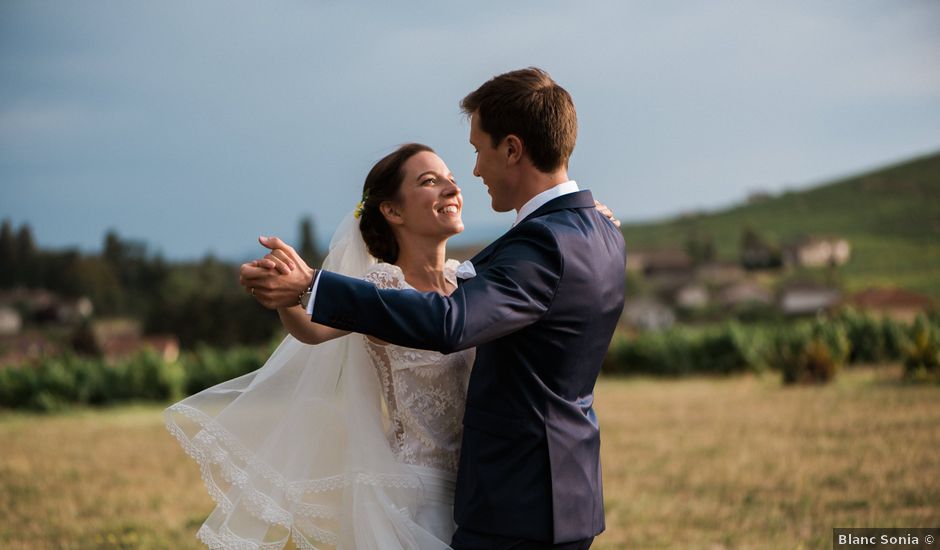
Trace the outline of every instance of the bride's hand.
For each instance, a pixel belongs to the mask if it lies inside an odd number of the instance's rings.
[[[258,267],[275,270],[282,274],[288,274],[297,267],[285,252],[281,250],[276,250],[266,255],[261,259],[253,261],[252,264]]]
[[[259,242],[272,251],[265,258],[242,265],[240,271],[240,284],[263,305],[271,309],[282,307],[291,307],[297,304],[300,296],[308,287],[315,271],[307,265],[294,249],[276,237],[260,237]]]
[[[621,223],[619,219],[616,218],[610,208],[596,200],[594,200],[595,206],[598,211],[610,219],[613,224],[617,227],[621,227]]]
[[[285,243],[277,237],[265,237],[261,236],[258,241],[263,245],[272,251],[264,257],[263,261],[268,262],[266,265],[276,269],[282,273],[286,274],[298,268],[303,272],[312,274],[313,271],[293,248]]]

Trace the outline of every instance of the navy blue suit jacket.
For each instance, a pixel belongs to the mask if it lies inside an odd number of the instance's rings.
[[[579,540],[599,534],[605,528],[599,451],[600,437],[592,405],[596,379],[624,304],[626,250],[620,230],[595,209],[592,194],[586,190],[561,196],[542,206],[471,260],[478,275],[462,282],[450,296],[406,290],[381,290],[366,282],[328,272],[320,272],[313,317],[316,322],[377,337],[391,343],[447,353],[476,346],[476,358],[470,378],[456,491],[455,520],[459,526],[482,533],[555,543]]]

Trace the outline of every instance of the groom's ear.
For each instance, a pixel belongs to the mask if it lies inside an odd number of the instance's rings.
[[[393,225],[400,225],[404,223],[403,217],[400,209],[398,205],[391,201],[384,201],[379,206],[380,211],[385,218],[387,222]]]
[[[507,164],[516,164],[521,160],[524,153],[523,143],[519,137],[513,134],[509,134],[503,140]]]

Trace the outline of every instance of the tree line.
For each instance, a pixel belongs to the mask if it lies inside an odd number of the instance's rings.
[[[238,265],[215,258],[210,254],[197,261],[177,262],[167,260],[159,253],[151,253],[144,242],[123,238],[114,230],[107,231],[99,253],[84,253],[74,248],[58,250],[39,248],[27,223],[15,229],[8,219],[0,223],[0,289],[46,289],[65,299],[88,298],[93,302],[95,317],[128,317],[140,320],[147,334],[166,333],[176,334],[184,348],[192,348],[198,344],[221,345],[268,343],[279,326],[276,314],[263,308],[247,297],[238,282]],[[319,265],[323,259],[316,245],[313,222],[308,216],[300,222],[299,252],[312,265]],[[39,323],[24,307],[19,307],[27,325]]]

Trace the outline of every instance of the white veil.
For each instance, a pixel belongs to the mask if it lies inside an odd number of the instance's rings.
[[[361,335],[352,334],[315,346],[305,345],[288,335],[259,370],[204,390],[167,408],[164,413],[167,428],[199,464],[203,480],[217,506],[196,534],[209,548],[281,549],[291,537],[298,548],[417,549],[447,549],[447,541],[441,541],[417,525],[412,518],[424,499],[419,477],[407,466],[396,461],[385,434],[387,420],[381,401],[380,387]],[[337,229],[323,268],[360,278],[376,260],[369,255],[360,234],[358,220],[350,213]]]

